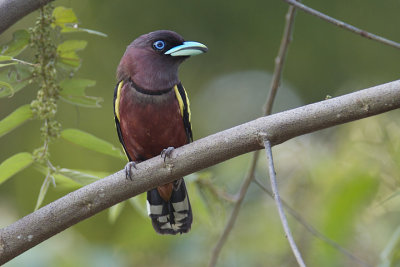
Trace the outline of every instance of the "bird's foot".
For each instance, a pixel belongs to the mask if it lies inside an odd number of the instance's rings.
[[[173,147],[169,147],[167,148],[162,150],[161,154],[160,155],[164,160],[164,164],[166,160],[166,158],[170,158],[175,148]]]
[[[132,177],[132,168],[137,169],[136,165],[137,163],[138,162],[131,161],[126,164],[124,168],[126,176],[126,179],[128,179],[132,181],[133,180]]]

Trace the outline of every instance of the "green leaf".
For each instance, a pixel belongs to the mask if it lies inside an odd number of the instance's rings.
[[[81,65],[81,60],[77,54],[76,51],[82,50],[86,47],[87,43],[87,41],[81,40],[68,40],[58,45],[57,49],[57,53],[59,58],[59,63],[68,67],[77,68]]]
[[[9,61],[13,59],[13,57],[11,56],[0,55],[0,61]]]
[[[86,79],[77,79],[73,78],[64,80],[59,84],[62,89],[60,93],[63,100],[69,103],[85,107],[100,107],[100,103],[103,99],[99,97],[89,96],[85,95],[85,91],[86,87],[90,87],[95,85],[96,83],[95,81]]]
[[[74,12],[71,8],[67,8],[60,6],[56,8],[55,8],[53,12],[54,21],[52,25],[53,27],[57,26],[61,28],[61,33],[78,32],[84,32],[104,37],[107,37],[107,35],[98,31],[83,28],[79,28],[78,25],[78,20]]]
[[[82,79],[70,78],[72,79],[67,79],[60,82],[60,85],[65,93],[70,94],[75,94],[77,90],[80,94],[80,91],[85,89],[86,87],[90,87],[95,85],[96,83],[96,81],[87,79]]]
[[[35,209],[33,210],[37,210],[41,205],[47,193],[49,186],[52,181],[53,177],[52,177],[49,175],[47,175],[41,187],[38,198],[36,204]]]
[[[22,89],[29,83],[29,79],[31,75],[31,74],[26,66],[22,66],[18,65],[14,67],[16,68],[5,70],[1,72],[0,73],[0,98],[5,97],[10,97],[14,94]],[[4,82],[7,81],[9,82]]]
[[[23,152],[16,154],[5,160],[0,164],[0,184],[10,178],[17,173],[21,171],[33,163],[33,158],[31,154],[26,152]]]
[[[81,185],[87,185],[96,181],[99,180],[99,177],[94,176],[90,174],[89,174],[76,170],[69,169],[65,168],[61,168],[57,173],[58,174],[60,174],[76,182]]]
[[[108,214],[108,219],[110,223],[114,224],[117,219],[121,213],[125,205],[125,202],[121,202],[115,205],[110,208],[109,207]]]
[[[17,62],[11,62],[9,63],[0,63],[0,68],[3,67],[5,67],[18,64]]]
[[[121,150],[117,148],[110,143],[99,138],[91,134],[82,131],[77,129],[66,129],[61,132],[61,136],[65,139],[73,143],[91,150],[111,156],[122,159],[126,159],[124,155]]]
[[[58,26],[61,27],[61,32],[66,32],[70,29],[66,28],[66,24],[70,24],[77,25],[78,21],[78,20],[74,12],[71,8],[66,8],[62,6],[61,6],[54,8],[53,13],[54,21],[52,25],[54,27]]]
[[[69,52],[82,50],[86,47],[87,43],[87,41],[83,40],[68,40],[58,45],[57,50],[58,53],[67,53]]]
[[[78,55],[74,52],[71,53],[63,55],[65,56],[57,62],[57,66],[58,66],[68,71],[72,70],[75,71],[81,66],[81,60]]]
[[[25,122],[33,117],[33,113],[32,112],[29,104],[20,107],[13,112],[9,115],[0,121],[0,137],[11,131],[21,125]]]
[[[12,96],[15,92],[15,91],[11,85],[11,84],[1,81],[0,82],[0,97],[4,96],[2,95]]]
[[[4,56],[9,56],[14,57],[18,55],[28,46],[30,39],[30,35],[28,31],[26,30],[18,30],[13,33],[13,39],[9,42],[5,44],[1,47],[1,54]]]

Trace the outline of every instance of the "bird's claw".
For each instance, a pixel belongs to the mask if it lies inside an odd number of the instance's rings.
[[[124,169],[125,171],[126,179],[128,179],[132,181],[133,180],[132,177],[132,168],[137,169],[136,165],[137,163],[138,162],[130,161],[132,162],[128,162],[125,166]]]
[[[166,158],[170,158],[175,148],[173,147],[169,147],[167,148],[162,150],[161,154],[160,155],[164,160],[164,164],[166,160]]]

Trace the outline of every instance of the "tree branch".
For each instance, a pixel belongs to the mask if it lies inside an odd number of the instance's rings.
[[[298,249],[293,237],[284,212],[279,194],[276,178],[276,176],[273,159],[272,152],[272,148],[270,142],[265,138],[264,144],[266,155],[268,160],[268,164],[269,174],[273,196],[275,201],[285,234],[285,235],[288,240],[293,253],[300,267],[306,267],[301,255],[300,251]]]
[[[305,12],[317,17],[330,23],[341,28],[345,29],[349,31],[357,34],[368,39],[370,39],[398,49],[400,49],[400,43],[398,43],[380,36],[371,33],[336,19],[318,11],[307,6],[294,0],[282,0],[285,2]]]
[[[12,25],[25,16],[30,13],[34,11],[40,7],[54,0],[0,0],[0,34],[2,33]]]
[[[59,199],[26,216],[14,223],[0,230],[0,264],[5,263],[18,255],[71,226],[113,205],[163,184],[245,153],[263,148],[263,139],[269,139],[272,145],[277,145],[290,139],[304,134],[400,108],[400,80],[380,85],[349,94],[261,118],[206,137],[174,150],[166,165],[161,157],[156,157],[138,164],[133,176],[133,181],[127,180],[123,170],[70,193]]]

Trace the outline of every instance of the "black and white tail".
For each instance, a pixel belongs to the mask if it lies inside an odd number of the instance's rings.
[[[147,192],[147,208],[148,214],[152,221],[152,225],[156,231],[161,234],[170,234],[185,233],[189,231],[193,220],[192,211],[184,180],[180,179],[174,183],[174,187],[169,201],[165,201],[160,195],[157,189],[154,189]]]

